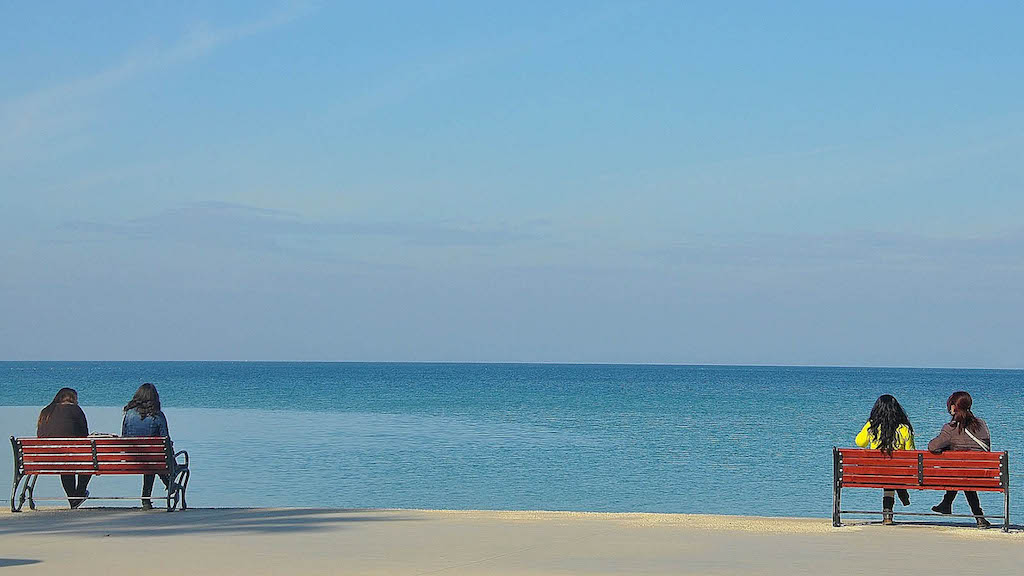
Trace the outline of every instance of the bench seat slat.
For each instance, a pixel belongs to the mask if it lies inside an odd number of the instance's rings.
[[[81,462],[46,462],[44,463],[26,463],[23,468],[27,472],[33,472],[41,470],[55,469],[70,470],[79,470],[87,472],[95,469],[92,462],[87,463]]]
[[[164,474],[168,474],[167,466],[162,467],[144,468],[101,468],[97,470],[92,468],[85,468],[81,469],[73,468],[42,468],[29,470],[25,470],[26,476],[43,475],[73,474],[93,476],[116,475]]]
[[[135,436],[133,437],[111,436],[97,436],[90,438],[96,441],[97,446],[104,445],[113,445],[125,443],[126,441],[134,443],[164,444],[167,438],[158,436],[152,437]]]
[[[917,476],[871,475],[851,475],[843,476],[843,484],[872,482],[879,484],[894,483],[894,484],[919,486],[946,485],[1001,486],[1001,479],[997,476],[964,478],[960,477],[925,477],[920,484]]]
[[[973,487],[953,486],[945,486],[939,485],[931,486],[903,485],[905,486],[893,485],[882,485],[874,483],[863,484],[861,483],[844,483],[843,488],[873,488],[877,489],[892,488],[920,489],[933,490],[952,490],[959,491],[968,490],[982,492],[1003,492],[1003,489],[999,487]]]
[[[87,463],[77,462],[48,462],[44,463],[27,463],[23,466],[26,473],[33,473],[43,470],[55,469],[81,471],[81,473],[89,473],[97,469],[92,462]],[[131,469],[132,468],[156,468],[166,470],[168,467],[166,461],[150,462],[125,462],[113,461],[111,462],[98,462],[98,469],[102,471],[115,468]]]
[[[993,463],[987,462],[973,461],[929,462],[926,458],[924,464],[925,468],[944,469],[976,469],[999,470],[1000,466],[999,462]]]
[[[938,486],[954,486],[951,490],[971,490],[985,488],[1000,489],[999,480],[974,480],[970,482],[957,482],[957,479],[937,479],[923,484],[905,479],[859,477],[843,483],[843,487],[866,484],[880,488],[917,488],[934,489]]]
[[[979,469],[957,468],[924,468],[924,475],[925,479],[936,477],[948,477],[967,478],[986,477],[999,478],[1001,471],[998,469]]]
[[[92,462],[93,458],[91,452],[89,453],[70,453],[62,454],[58,453],[40,454],[25,454],[22,458],[23,462],[41,462],[65,460],[72,461]]]
[[[112,446],[109,445],[105,446],[97,446],[97,453],[101,454],[106,453],[133,452],[140,452],[163,453],[166,451],[166,445],[134,445]]]
[[[73,474],[96,475],[96,471],[91,468],[86,469],[66,468],[31,468],[24,471],[25,475],[56,474]]]
[[[862,474],[844,473],[843,478],[844,483],[863,481],[875,481],[882,482],[886,481],[909,482],[918,483],[918,476],[915,474]]]
[[[965,478],[978,477],[999,477],[1001,469],[983,468],[930,468],[926,467],[922,469],[924,478],[935,477],[961,477]],[[842,471],[843,476],[868,474],[873,475],[909,475],[918,476],[917,468],[874,467],[864,466],[848,467],[843,466]]]
[[[23,447],[32,446],[59,445],[66,446],[91,446],[91,439],[87,437],[79,437],[75,438],[18,438],[17,440]]]
[[[918,469],[916,465],[912,466],[878,466],[874,465],[854,466],[843,465],[842,469],[844,473],[871,474],[910,474],[917,475]]]
[[[103,474],[126,473],[167,473],[168,469],[166,465],[151,465],[113,464],[101,464],[97,473]]]
[[[917,487],[918,483],[916,478],[902,477],[888,477],[866,476],[853,476],[843,480],[843,486],[848,486],[856,484],[870,484],[882,487],[899,487],[912,486]]]
[[[99,462],[112,461],[127,461],[150,462],[166,462],[167,458],[166,453],[100,453],[95,457]]]
[[[1001,452],[987,452],[978,450],[962,451],[947,451],[937,455],[924,450],[898,450],[893,452],[891,456],[883,453],[876,449],[856,448],[841,448],[840,451],[844,459],[853,457],[872,458],[891,460],[916,460],[920,452],[926,460],[930,458],[943,461],[974,460],[993,461],[998,462]]]
[[[35,454],[68,454],[75,453],[92,454],[92,446],[86,445],[84,446],[63,447],[59,446],[22,446],[22,453],[26,455]]]

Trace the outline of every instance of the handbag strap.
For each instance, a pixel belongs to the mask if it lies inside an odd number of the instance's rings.
[[[990,447],[980,440],[965,427],[963,428],[964,432],[969,436],[980,446],[986,451],[991,451]]]

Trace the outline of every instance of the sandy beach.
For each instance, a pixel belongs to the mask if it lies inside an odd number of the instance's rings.
[[[11,574],[51,574],[68,571],[84,576],[136,572],[144,565],[146,574],[382,574],[392,575],[659,574],[961,574],[967,565],[972,571],[1000,574],[1016,573],[1024,560],[1024,532],[1005,533],[952,525],[902,524],[891,528],[865,522],[834,529],[828,520],[697,515],[548,512],[380,510],[256,509],[196,509],[173,513],[118,509],[87,508],[76,511],[51,509],[0,514],[0,568]]]

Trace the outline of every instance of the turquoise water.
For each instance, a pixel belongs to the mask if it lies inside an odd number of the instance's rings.
[[[62,385],[77,388],[94,432],[118,432],[122,406],[142,381],[157,383],[176,445],[192,453],[194,474],[190,492],[194,506],[295,506],[636,511],[828,517],[831,505],[831,446],[850,446],[877,395],[891,392],[905,405],[922,446],[945,422],[944,400],[953,389],[968,389],[975,397],[976,412],[989,421],[996,449],[1012,451],[1014,514],[1024,519],[1020,455],[1024,453],[1024,371],[618,365],[257,363],[0,363],[0,434],[32,435],[37,412]],[[91,492],[136,491],[136,479],[95,479]],[[876,491],[854,490],[844,495],[844,505],[879,507]],[[938,500],[937,493],[913,492],[912,511],[925,511]],[[43,479],[37,492],[61,493],[56,479]],[[983,495],[983,504],[993,511],[1001,508],[1001,496]],[[0,470],[11,470],[9,449],[0,456]]]

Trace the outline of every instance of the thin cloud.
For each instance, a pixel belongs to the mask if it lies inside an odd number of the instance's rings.
[[[94,107],[102,97],[142,75],[179,65],[202,58],[219,47],[280,27],[306,14],[310,10],[306,4],[290,4],[257,20],[226,27],[214,27],[202,22],[171,45],[155,50],[137,50],[124,56],[119,62],[97,72],[0,102],[0,154],[10,163],[23,161],[44,148],[50,157],[55,145],[66,144],[70,137],[89,125],[95,113]]]
[[[460,225],[453,223],[322,221],[305,218],[295,213],[224,202],[202,202],[169,209],[153,215],[117,223],[106,223],[91,221],[69,221],[62,228],[70,236],[69,241],[109,241],[128,238],[228,246],[232,245],[263,249],[282,248],[289,239],[345,237],[375,237],[423,247],[495,247],[540,238],[545,222],[530,222],[515,226]]]
[[[859,266],[878,269],[905,268],[947,268],[951,266],[978,267],[1024,270],[1024,229],[1011,233],[989,237],[937,238],[906,234],[878,233],[852,233],[829,235],[758,235],[751,237],[703,236],[680,241],[651,253],[657,260],[667,264],[736,267],[764,267],[797,269]]]
[[[333,120],[350,120],[369,116],[379,112],[400,106],[426,88],[445,83],[462,74],[492,66],[499,62],[532,52],[541,52],[555,45],[616,22],[623,8],[615,6],[606,6],[587,10],[566,21],[554,20],[537,24],[537,26],[501,37],[478,38],[471,46],[455,46],[425,54],[403,63],[360,91],[334,102],[325,116]]]

